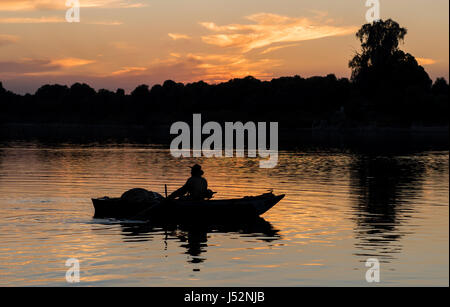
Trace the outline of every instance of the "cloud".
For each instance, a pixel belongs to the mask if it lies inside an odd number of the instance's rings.
[[[29,18],[17,17],[19,18],[0,18],[0,24],[37,24],[60,23],[67,23],[66,19],[62,17],[58,17],[55,16],[51,17]],[[97,21],[89,22],[82,21],[83,24],[94,25],[100,25],[111,26],[122,25],[123,23],[122,22],[114,21]]]
[[[432,65],[437,63],[437,61],[433,59],[429,58],[416,58],[416,59],[420,66],[421,65],[423,66],[428,65]]]
[[[83,66],[89,64],[94,63],[94,61],[75,58],[64,58],[60,59],[56,59],[52,60],[48,59],[25,59],[18,61],[0,61],[0,71],[7,74],[12,75],[27,75],[47,73],[60,71],[67,68],[71,68],[79,66]]]
[[[240,49],[245,53],[254,49],[266,47],[275,43],[287,43],[298,42],[334,36],[339,36],[353,34],[358,28],[351,26],[335,26],[330,24],[330,20],[324,22],[320,20],[323,16],[319,15],[319,18],[296,18],[267,13],[259,13],[245,17],[253,24],[234,24],[219,26],[212,22],[205,22],[199,23],[208,30],[218,33],[204,36],[201,38],[205,43],[221,47],[232,47]]]
[[[262,54],[266,54],[277,50],[286,48],[291,47],[297,46],[300,45],[296,43],[294,44],[280,45],[278,46],[270,47],[266,49],[262,52],[260,53]]]
[[[156,67],[160,70],[173,71],[173,74],[180,76],[182,81],[190,81],[186,79],[201,79],[205,81],[214,83],[250,75],[262,79],[268,79],[273,76],[273,70],[282,65],[282,60],[262,58],[265,54],[284,48],[296,46],[303,41],[333,36],[352,34],[356,32],[357,27],[349,26],[335,26],[333,20],[326,19],[326,13],[319,13],[313,18],[296,18],[267,13],[254,14],[246,17],[250,24],[234,24],[218,25],[213,22],[201,22],[201,26],[214,33],[200,37],[204,43],[223,48],[219,54],[197,53],[190,53],[182,54],[174,52],[170,53],[171,58],[160,61]],[[183,34],[168,33],[173,40],[192,38]],[[261,49],[258,55],[250,55],[246,53],[256,49]],[[184,77],[183,73],[184,69],[187,73]]]
[[[181,82],[191,82],[201,80],[212,83],[216,83],[226,81],[233,78],[239,78],[251,75],[258,78],[265,79],[272,77],[272,74],[268,72],[269,68],[280,65],[281,61],[272,59],[265,59],[253,60],[245,58],[242,54],[238,55],[216,54],[196,54],[192,53],[184,54],[172,53],[168,58],[156,60],[146,67],[125,67],[109,75],[136,80],[157,80],[160,82],[168,79],[172,79]]]
[[[96,61],[76,58],[65,58],[61,59],[53,60],[51,62],[52,65],[56,65],[63,68],[69,68],[78,66],[82,66],[94,63]]]
[[[63,18],[59,17],[41,17],[39,18],[0,18],[0,24],[29,24],[48,23],[62,23],[67,21]]]
[[[182,39],[187,40],[192,38],[188,35],[175,33],[168,33],[168,36],[174,40],[178,40]]]
[[[126,66],[112,72],[99,71],[96,65],[83,66],[78,70],[70,68],[73,61],[51,60],[35,60],[27,59],[16,62],[0,62],[0,72],[5,68],[8,73],[3,74],[3,80],[10,90],[20,93],[33,92],[44,84],[56,83],[69,85],[82,80],[95,88],[106,88],[112,90],[123,88],[129,92],[133,90],[138,84],[159,84],[169,79],[184,83],[202,80],[209,83],[216,83],[226,81],[233,78],[239,78],[251,75],[260,79],[270,79],[275,77],[270,70],[282,63],[278,60],[268,59],[253,60],[245,58],[245,55],[209,54],[190,53],[186,54],[173,53],[168,58],[158,59],[145,66]],[[84,64],[80,60],[79,65]]]
[[[119,8],[139,8],[146,7],[149,5],[147,4],[142,2],[122,0],[81,0],[81,7],[92,8],[98,7]]]
[[[0,11],[12,11],[33,10],[55,10],[65,8],[65,1],[43,0],[2,0],[0,3]]]
[[[113,76],[123,75],[126,74],[137,73],[145,71],[147,71],[147,68],[145,67],[123,67],[123,68],[119,70],[112,73],[110,74]]]
[[[54,71],[60,68],[56,65],[52,64],[50,60],[26,59],[19,61],[4,61],[0,62],[0,70],[4,73],[22,74],[46,71]]]
[[[123,22],[117,21],[98,21],[94,22],[88,22],[87,24],[93,25],[97,25],[112,26],[116,26],[123,25]]]
[[[0,34],[0,46],[3,46],[13,44],[19,41],[19,37],[11,35],[4,35]]]
[[[0,11],[23,11],[46,10],[66,10],[68,7],[65,6],[66,0],[1,0],[0,5]],[[111,8],[139,8],[149,6],[142,2],[137,1],[123,0],[80,0],[81,7],[88,8],[106,7]]]

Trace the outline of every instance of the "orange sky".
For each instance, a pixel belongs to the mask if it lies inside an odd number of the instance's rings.
[[[142,83],[151,85],[169,79],[182,82],[202,80],[209,82],[217,82],[248,75],[263,79],[296,74],[303,76],[334,74],[349,77],[348,61],[360,46],[353,33],[365,22],[365,0],[276,0],[169,0],[81,0],[81,23],[66,23],[65,18],[65,0],[0,0],[0,79],[6,88],[22,93],[33,92],[41,85],[47,83],[71,84],[75,82],[86,82],[96,88],[107,88],[113,90],[120,87],[130,90]],[[433,79],[440,76],[448,78],[449,38],[449,2],[445,0],[405,0],[385,1],[381,1],[381,19],[393,18],[409,30],[403,49],[413,54],[426,69]]]

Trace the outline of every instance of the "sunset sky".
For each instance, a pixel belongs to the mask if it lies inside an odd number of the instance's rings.
[[[350,77],[348,62],[360,45],[354,35],[358,28],[365,23],[366,5],[364,0],[171,0],[81,0],[81,23],[66,23],[66,0],[0,0],[0,80],[7,89],[20,93],[33,92],[40,86],[47,83],[71,84],[75,82],[85,82],[96,88],[114,89],[121,87],[128,91],[143,83],[151,85],[170,79],[180,82],[188,82],[202,80],[212,83],[249,75],[262,79],[293,75],[308,76],[334,73],[340,77]],[[381,0],[381,19],[392,18],[408,29],[404,50],[414,55],[425,68],[432,78],[449,76],[449,0]]]

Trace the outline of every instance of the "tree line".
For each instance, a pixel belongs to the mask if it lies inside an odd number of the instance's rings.
[[[250,76],[217,84],[209,84],[202,81],[185,84],[167,80],[161,85],[140,85],[129,94],[119,88],[115,92],[105,89],[96,90],[83,83],[76,83],[69,87],[65,85],[44,85],[33,94],[19,95],[5,89],[0,81],[0,121],[4,123],[50,123],[152,125],[169,124],[178,120],[190,120],[193,113],[201,113],[204,120],[227,121],[277,121],[285,127],[356,127],[364,125],[393,126],[428,125],[448,125],[448,82],[443,78],[438,78],[434,83],[413,56],[399,49],[399,44],[405,37],[407,30],[391,19],[363,25],[356,35],[361,43],[361,49],[349,63],[352,73],[351,78],[337,78],[333,73],[323,77],[303,78],[299,76],[275,78],[269,81],[262,81]]]

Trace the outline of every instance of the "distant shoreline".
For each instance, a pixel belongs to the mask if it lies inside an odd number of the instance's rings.
[[[348,128],[330,127],[300,128],[284,128],[280,125],[279,136],[280,148],[287,148],[307,146],[356,147],[383,147],[387,149],[405,146],[408,147],[428,149],[449,149],[449,126],[445,125],[435,126],[387,127],[365,126]],[[57,143],[64,142],[87,143],[92,142],[109,143],[127,143],[125,142],[169,145],[174,136],[169,133],[170,124],[161,124],[152,126],[140,125],[100,124],[96,125],[92,124],[40,123],[2,123],[0,127],[0,140],[5,141],[48,141]]]

